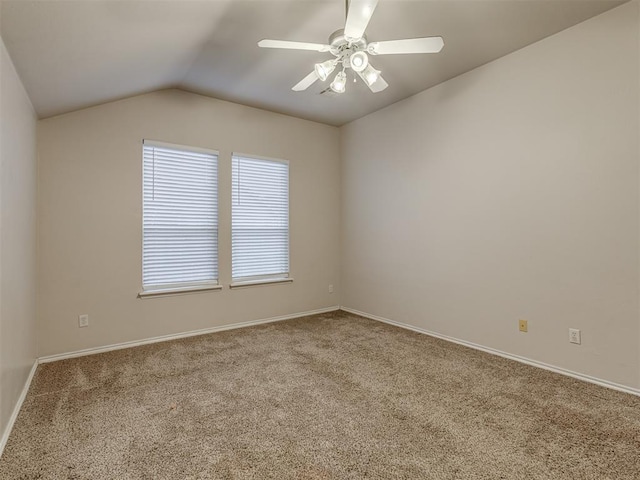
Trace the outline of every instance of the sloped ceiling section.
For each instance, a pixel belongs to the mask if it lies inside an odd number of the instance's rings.
[[[367,31],[369,41],[439,35],[445,38],[445,49],[439,54],[380,56],[372,60],[391,86],[384,91],[373,95],[361,82],[348,84],[347,94],[330,96],[318,94],[328,85],[318,82],[305,92],[292,92],[291,87],[312,70],[314,63],[330,58],[329,54],[305,51],[260,50],[256,44],[261,38],[270,38],[325,43],[329,35],[344,25],[345,5],[344,0],[172,0],[121,0],[4,0],[2,7],[2,37],[40,117],[44,118],[121,98],[164,88],[177,88],[333,125],[341,125],[486,63],[624,3],[616,0],[432,0],[421,1],[381,0]]]

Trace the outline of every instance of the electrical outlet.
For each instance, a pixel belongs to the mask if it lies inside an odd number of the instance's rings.
[[[331,283],[328,287],[328,291],[329,293],[333,293],[334,291],[334,287]]]
[[[83,314],[78,316],[78,324],[79,328],[86,327],[90,326],[89,325],[89,318],[88,314]]]
[[[578,329],[574,329],[570,328],[569,331],[569,339],[570,343],[579,344],[581,344],[581,331]]]
[[[523,319],[520,319],[519,322],[519,331],[524,332],[528,332],[528,321]]]

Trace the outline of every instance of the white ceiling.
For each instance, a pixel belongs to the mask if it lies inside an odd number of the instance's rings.
[[[292,92],[291,87],[312,70],[313,64],[332,57],[327,53],[259,49],[256,44],[261,38],[268,38],[326,43],[328,35],[344,25],[344,0],[124,0],[3,0],[1,16],[2,37],[40,117],[44,118],[112,100],[160,89],[173,87],[334,125],[341,125],[493,60],[623,3],[613,0],[381,0],[367,30],[369,41],[438,35],[444,36],[445,46],[441,54],[380,56],[371,60],[391,86],[384,91],[373,95],[362,83],[348,84],[347,94],[332,96],[318,94],[328,85],[318,82],[305,92]]]

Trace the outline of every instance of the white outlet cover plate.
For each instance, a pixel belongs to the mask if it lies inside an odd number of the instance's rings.
[[[87,327],[89,324],[89,316],[86,314],[82,314],[84,315],[79,315],[78,319],[78,323],[79,327]]]
[[[581,344],[581,331],[578,329],[569,329],[569,339],[570,343],[579,344]]]

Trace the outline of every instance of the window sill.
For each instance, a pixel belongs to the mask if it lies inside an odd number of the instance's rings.
[[[144,299],[147,298],[182,295],[198,293],[209,291],[217,291],[222,290],[223,286],[221,285],[218,284],[214,285],[204,285],[184,287],[150,290],[142,291],[138,293],[138,298]]]
[[[245,281],[235,282],[232,283],[228,286],[232,289],[240,288],[257,286],[262,285],[276,284],[285,283],[292,283],[294,279],[291,277],[284,278],[279,278],[265,279]]]

